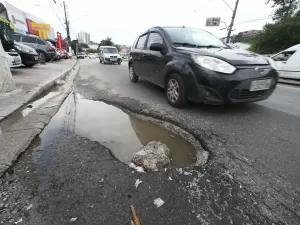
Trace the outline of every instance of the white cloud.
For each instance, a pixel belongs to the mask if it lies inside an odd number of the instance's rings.
[[[226,36],[226,30],[219,30],[225,26],[209,28],[204,26],[206,17],[210,17],[215,16],[220,17],[229,25],[232,12],[228,6],[221,0],[187,0],[183,1],[175,0],[153,0],[149,1],[137,0],[121,0],[109,1],[87,0],[82,1],[76,0],[66,0],[70,17],[71,37],[75,39],[77,32],[84,31],[91,34],[91,40],[98,42],[102,39],[107,37],[111,37],[115,43],[130,45],[139,34],[145,30],[153,26],[167,25],[174,26],[186,26],[205,29],[219,37]],[[261,29],[266,22],[272,22],[271,18],[267,20],[262,20],[246,23],[248,21],[267,17],[271,14],[273,10],[270,5],[265,5],[264,0],[240,0],[236,18],[236,24],[234,33],[252,29]],[[62,32],[65,37],[66,33],[63,29],[61,24],[54,14],[49,11],[54,11],[49,4],[54,0],[6,0],[10,3],[21,9],[37,16],[51,24],[57,31]],[[57,4],[55,8],[56,13],[62,18],[64,18],[62,8],[58,5],[62,4],[62,0],[56,0]],[[228,4],[234,7],[235,0],[227,0]],[[42,5],[46,8],[34,6],[34,4]]]

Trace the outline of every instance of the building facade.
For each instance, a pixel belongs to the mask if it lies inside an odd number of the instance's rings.
[[[54,29],[50,26],[50,30],[43,35],[40,34],[39,31],[33,30],[32,25],[32,23],[35,23],[46,24],[45,21],[33,15],[23,11],[10,4],[6,2],[5,1],[5,5],[9,19],[14,25],[15,31],[15,32],[23,34],[33,34],[41,37],[47,39],[52,39],[54,40],[56,36],[55,35]]]
[[[78,34],[78,43],[90,44],[88,43],[90,43],[90,34],[89,34],[85,32],[81,32],[79,33]]]

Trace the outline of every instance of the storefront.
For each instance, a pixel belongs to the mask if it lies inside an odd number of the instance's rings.
[[[29,34],[33,34],[45,39],[54,39],[56,38],[54,30],[50,25],[45,23],[46,22],[33,15],[25,12],[21,10],[6,2],[6,7],[9,19],[14,24],[15,30],[16,33]]]

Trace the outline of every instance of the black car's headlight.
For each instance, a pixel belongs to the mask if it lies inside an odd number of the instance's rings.
[[[193,60],[199,65],[207,69],[222,73],[228,74],[232,74],[236,69],[235,67],[224,61],[213,57],[206,56],[192,55]]]
[[[22,52],[31,53],[37,54],[37,52],[32,48],[28,48],[30,47],[26,48],[21,46],[15,45],[15,48],[20,51]]]

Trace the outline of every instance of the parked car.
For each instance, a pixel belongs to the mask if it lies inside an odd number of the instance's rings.
[[[22,64],[26,66],[26,67],[30,67],[34,66],[34,65],[39,63],[39,56],[37,52],[32,48],[26,45],[24,45],[15,41],[14,46],[15,50],[17,51],[21,58],[22,62]]]
[[[54,49],[54,53],[55,53],[52,59],[52,60],[56,61],[61,59],[60,56],[60,54],[58,54],[57,49],[54,45],[53,43],[48,40],[46,41],[48,45],[49,46],[51,46],[49,47]]]
[[[100,46],[99,51],[99,57],[100,63],[106,64],[109,63],[118,63],[120,65],[122,61],[122,59],[119,53],[118,52],[117,48],[112,46]]]
[[[79,52],[78,54],[77,52],[77,59],[81,59],[79,58],[83,59],[85,58],[85,57],[84,53]]]
[[[274,90],[277,84],[278,78],[278,74],[270,65],[267,59],[259,55],[244,50],[232,49],[210,33],[203,30],[183,27],[154,27],[141,34],[134,43],[130,55],[130,59],[128,63],[130,81],[137,82],[140,76],[155,84],[164,88],[169,103],[175,107],[183,107],[189,99],[194,101],[212,104],[238,103],[259,101],[268,98]]]
[[[57,49],[57,50],[60,54],[60,58],[63,59],[67,59],[68,57],[68,55],[66,51],[62,49]]]
[[[16,51],[13,49],[5,52],[5,56],[8,62],[9,67],[11,68],[16,67],[20,67],[22,64],[21,58],[17,51]]]
[[[298,44],[287,49],[272,56],[271,59],[271,63],[276,70],[278,71],[279,75],[280,78],[284,78],[300,80],[300,44]]]
[[[14,37],[15,41],[16,41],[29,46],[36,50],[36,51],[39,55],[40,59],[42,57],[44,57],[47,63],[49,61],[54,57],[55,53],[55,49],[51,46],[44,40],[34,35],[30,35],[22,34],[15,33]]]

